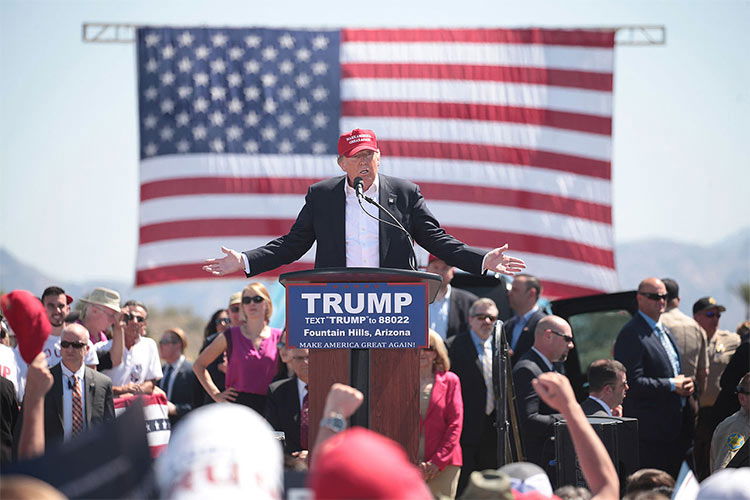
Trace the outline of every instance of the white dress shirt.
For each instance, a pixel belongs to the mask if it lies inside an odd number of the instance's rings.
[[[71,436],[72,432],[72,394],[73,374],[77,377],[81,395],[82,412],[83,422],[83,429],[87,428],[86,407],[85,399],[86,397],[86,389],[84,383],[85,364],[82,364],[81,368],[74,373],[67,368],[64,363],[60,363],[62,370],[62,398],[64,440],[68,440]]]
[[[450,308],[451,286],[447,285],[446,295],[441,299],[437,299],[429,305],[429,318],[430,328],[439,334],[444,341],[446,338]]]
[[[380,267],[379,242],[379,222],[377,218],[379,214],[379,210],[368,207],[363,203],[364,208],[375,218],[368,216],[360,207],[354,189],[344,182],[344,187],[346,200],[345,215],[345,228],[346,262],[347,267]],[[378,200],[379,190],[379,185],[377,177],[365,194],[374,200]]]
[[[302,410],[304,397],[308,394],[307,383],[302,381],[298,376],[296,379],[297,380],[297,384],[299,399],[299,405],[301,411],[301,408]]]

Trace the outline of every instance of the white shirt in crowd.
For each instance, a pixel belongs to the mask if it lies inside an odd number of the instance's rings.
[[[140,340],[129,349],[123,347],[123,359],[120,365],[112,369],[102,370],[103,373],[111,378],[113,386],[121,386],[133,383],[140,384],[148,380],[157,380],[163,377],[157,344],[153,339],[146,337],[140,337]],[[112,343],[112,339],[105,342],[100,342],[96,344],[97,348],[107,352],[111,349]]]
[[[87,392],[84,387],[84,381],[85,365],[82,365],[80,369],[75,372],[71,372],[64,364],[61,365],[62,373],[62,386],[63,392],[62,396],[63,406],[63,420],[64,440],[68,440],[71,436],[72,432],[72,404],[73,382],[73,375],[77,376],[81,397],[83,424],[83,429],[86,429],[86,405],[85,400]]]
[[[3,344],[0,344],[0,375],[13,383],[17,394],[20,386],[19,377],[19,371],[17,361],[13,349]]]

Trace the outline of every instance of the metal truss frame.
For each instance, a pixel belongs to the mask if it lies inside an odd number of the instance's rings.
[[[623,26],[599,27],[567,27],[558,29],[586,29],[602,31],[615,31],[615,45],[620,46],[635,46],[666,45],[666,27],[662,25],[621,25]],[[142,26],[137,24],[117,23],[88,22],[82,24],[82,42],[89,43],[129,44],[135,41],[135,28]]]

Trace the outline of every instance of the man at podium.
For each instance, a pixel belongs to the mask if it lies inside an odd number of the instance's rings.
[[[514,275],[526,267],[522,260],[504,254],[507,244],[488,252],[465,244],[445,232],[427,207],[418,185],[406,180],[377,173],[381,156],[375,134],[372,130],[355,129],[340,136],[338,143],[338,165],[346,175],[321,181],[309,187],[303,207],[289,233],[258,248],[241,253],[229,248],[221,247],[225,257],[207,260],[203,269],[217,277],[244,270],[247,278],[299,260],[317,241],[315,268],[348,267],[374,267],[410,269],[411,243],[406,233],[395,224],[383,210],[371,209],[367,215],[359,205],[359,196],[368,197],[379,202],[382,207],[393,215],[419,245],[448,264],[476,274],[487,272]]]

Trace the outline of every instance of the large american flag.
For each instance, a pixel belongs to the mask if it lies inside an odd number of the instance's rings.
[[[335,161],[338,134],[358,127],[376,131],[383,156],[381,172],[418,182],[431,209],[446,230],[471,245],[492,248],[508,242],[512,254],[526,260],[529,272],[542,278],[547,297],[567,297],[617,289],[611,213],[611,130],[614,32],[608,31],[525,29],[360,29],[320,30],[208,28],[140,28],[137,37],[141,176],[140,233],[136,283],[140,285],[210,277],[200,269],[203,259],[219,255],[219,245],[246,251],[287,232],[301,208],[308,184],[342,173]],[[312,267],[313,250],[299,261],[272,274]]]

